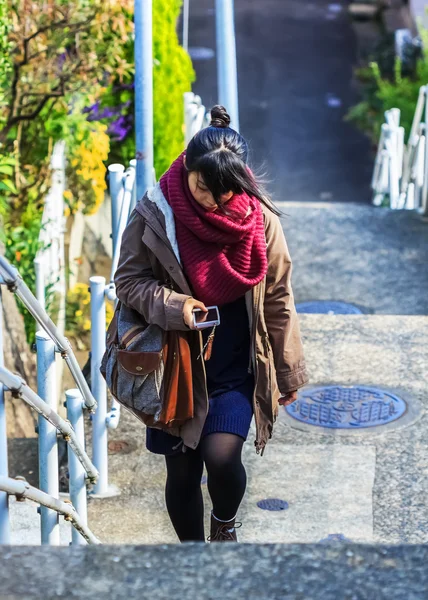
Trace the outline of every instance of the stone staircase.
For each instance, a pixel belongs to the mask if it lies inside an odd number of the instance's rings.
[[[294,261],[294,289],[297,302],[319,299],[351,302],[362,309],[362,315],[301,315],[301,326],[312,385],[369,385],[393,391],[408,403],[407,414],[386,430],[369,429],[344,433],[335,430],[303,427],[282,409],[271,441],[263,457],[257,456],[253,448],[253,432],[245,446],[245,463],[248,474],[248,491],[239,514],[243,526],[239,533],[242,543],[317,543],[324,540],[346,540],[365,543],[425,543],[428,539],[426,414],[426,376],[428,365],[428,278],[426,271],[428,252],[428,223],[417,214],[349,204],[321,203],[306,204],[289,203],[279,206],[284,211],[283,224]],[[167,517],[164,504],[164,457],[151,455],[144,449],[144,427],[125,411],[118,429],[111,434],[112,450],[109,457],[111,481],[122,490],[118,498],[89,501],[89,522],[95,534],[105,543],[124,544],[163,544],[176,542],[176,537]],[[285,501],[289,507],[279,511],[262,510],[256,503],[269,497]],[[13,512],[16,530],[23,531],[18,510]],[[204,485],[207,526],[211,505]],[[33,543],[34,533],[29,531],[25,541]]]

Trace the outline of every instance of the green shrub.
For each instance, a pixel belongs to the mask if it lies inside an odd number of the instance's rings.
[[[423,49],[414,61],[414,67],[409,71],[409,64],[403,65],[400,59],[396,58],[392,74],[390,68],[377,62],[372,62],[369,67],[357,70],[357,76],[362,84],[363,90],[363,100],[348,112],[347,119],[355,124],[370,137],[374,144],[377,144],[382,124],[385,122],[384,112],[392,108],[398,108],[401,112],[401,124],[405,129],[407,137],[409,135],[417,101],[420,87],[428,83],[428,30],[421,30]]]

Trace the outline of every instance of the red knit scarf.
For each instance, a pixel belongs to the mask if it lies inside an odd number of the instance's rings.
[[[182,154],[161,178],[160,185],[163,193],[172,209],[175,217],[177,241],[183,268],[193,290],[195,298],[209,305],[222,305],[236,300],[261,281],[267,272],[267,256],[263,214],[260,201],[244,193],[233,196],[226,206],[228,214],[226,216],[220,209],[215,212],[206,211],[193,197],[188,186],[188,174],[183,162]]]

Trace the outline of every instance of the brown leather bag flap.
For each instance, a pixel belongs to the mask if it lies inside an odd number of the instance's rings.
[[[119,350],[117,355],[120,365],[128,372],[133,375],[143,375],[148,374],[159,368],[162,358],[162,352],[135,352],[123,350]]]

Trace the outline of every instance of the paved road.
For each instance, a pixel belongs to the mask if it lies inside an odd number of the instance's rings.
[[[251,143],[256,164],[265,163],[271,183],[270,187],[276,200],[311,201],[322,199],[342,201],[369,202],[369,184],[373,164],[368,141],[350,125],[342,121],[346,111],[357,99],[351,82],[353,65],[356,60],[356,40],[346,12],[346,3],[341,4],[326,0],[235,0],[241,129]],[[190,47],[215,49],[214,6],[216,0],[191,0]],[[216,59],[198,60],[193,56],[198,79],[193,89],[202,96],[207,107],[217,101]]]

